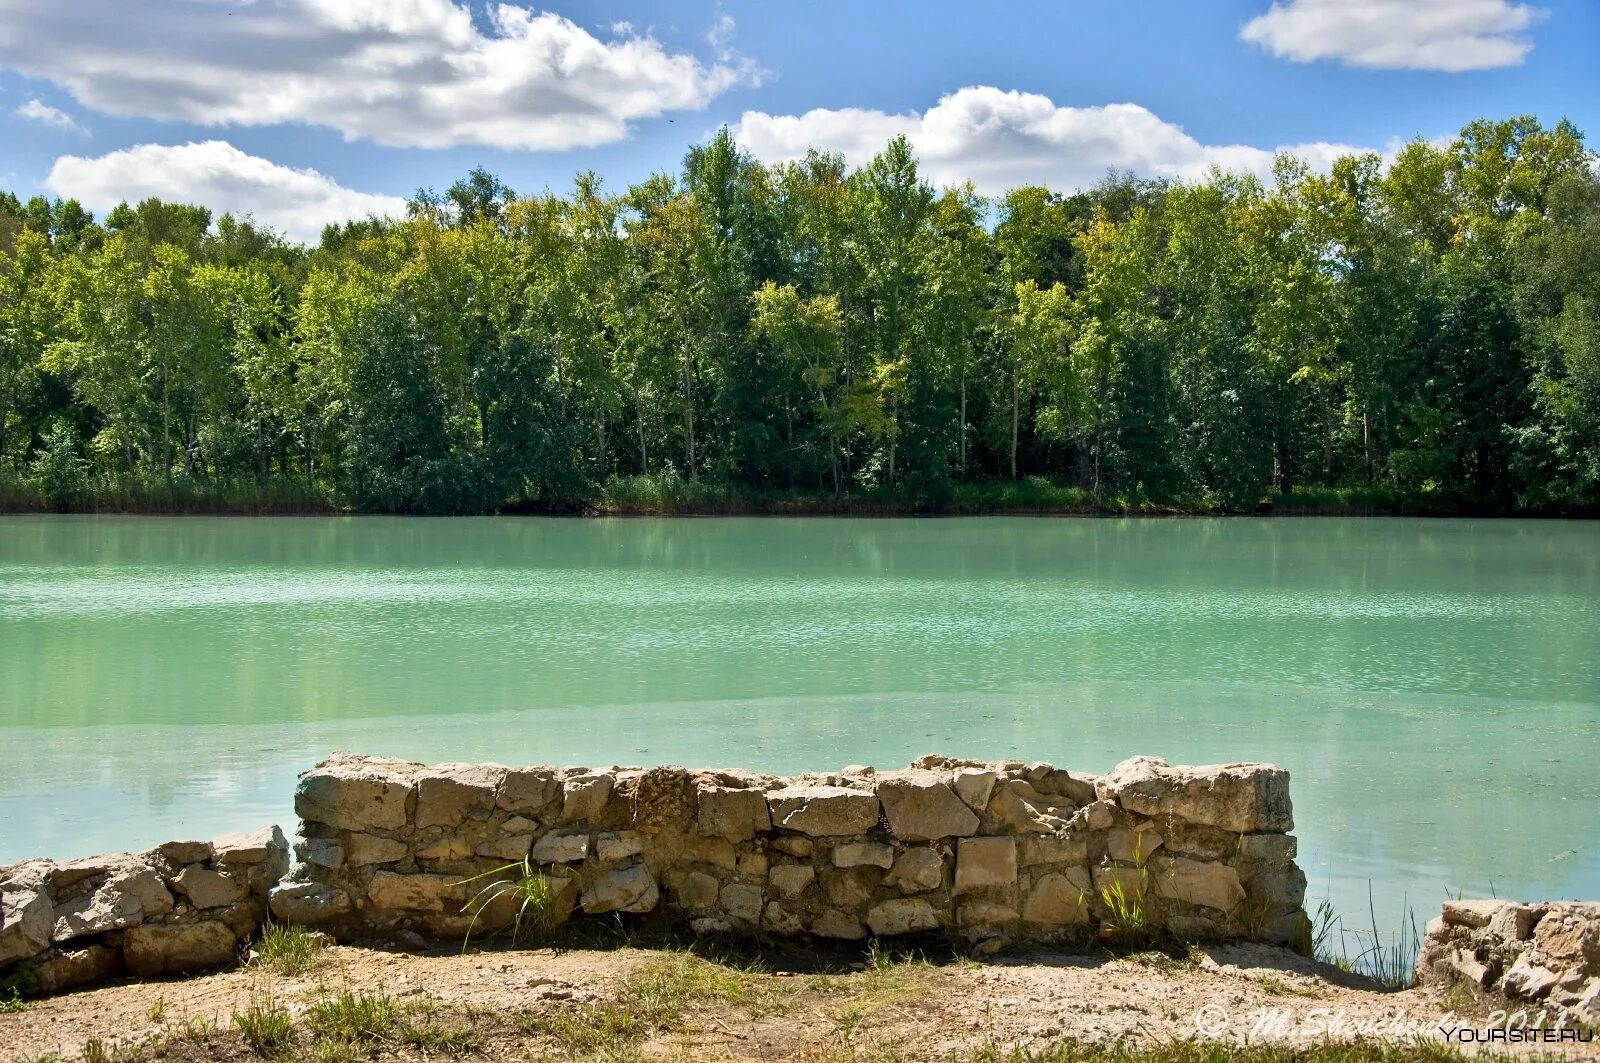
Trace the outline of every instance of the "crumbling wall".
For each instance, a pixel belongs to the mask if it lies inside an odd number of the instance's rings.
[[[139,855],[120,853],[63,862],[35,860],[0,868],[0,978],[28,991],[49,993],[126,973],[142,977],[182,973],[226,965],[238,959],[241,945],[254,936],[267,915],[267,896],[289,867],[289,845],[275,825],[249,834],[230,834],[208,841],[172,841]]]
[[[1600,1029],[1600,903],[1522,903],[1505,900],[1459,900],[1445,903],[1439,916],[1429,922],[1417,963],[1417,980],[1425,985],[1462,983],[1533,1015],[1547,1010],[1547,1027],[1558,1017]]]
[[[897,772],[855,766],[832,774],[789,777],[673,767],[597,769],[418,763],[339,754],[302,776],[295,796],[303,837],[294,871],[270,896],[277,918],[349,936],[399,930],[459,938],[475,918],[463,906],[485,883],[466,881],[525,857],[548,881],[558,914],[643,913],[683,922],[697,932],[746,931],[851,939],[949,928],[972,941],[1055,940],[1164,930],[1191,939],[1250,939],[1305,947],[1309,933],[1286,771],[1264,763],[1178,768],[1154,758],[1134,758],[1102,777],[1017,761],[983,762],[928,756]],[[514,914],[508,903],[477,914],[479,932],[504,926]]]

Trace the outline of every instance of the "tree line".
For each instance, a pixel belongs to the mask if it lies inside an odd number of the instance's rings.
[[[364,511],[447,513],[576,508],[617,490],[709,488],[753,496],[905,498],[934,507],[967,485],[1043,478],[1100,507],[1252,508],[1262,501],[1343,491],[1434,511],[1575,512],[1600,504],[1600,169],[1571,124],[1476,120],[1448,145],[1414,141],[1392,158],[1349,156],[1322,174],[1285,155],[1269,180],[1218,171],[1200,181],[1164,182],[1117,175],[1073,195],[1027,186],[988,201],[967,187],[931,188],[904,138],[858,169],[821,151],[784,166],[759,164],[725,130],[687,153],[681,169],[612,194],[589,172],[565,195],[520,196],[480,168],[442,193],[417,192],[404,219],[371,218],[326,228],[317,247],[292,245],[247,220],[156,200],[120,206],[98,221],[75,202],[0,196],[0,488],[63,504],[102,494],[286,493]]]

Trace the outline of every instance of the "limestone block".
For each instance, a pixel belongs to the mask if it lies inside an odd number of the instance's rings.
[[[55,917],[54,908],[47,894],[41,889],[28,889],[8,885],[0,888],[0,967],[37,955],[50,945]]]
[[[450,834],[417,849],[416,856],[423,860],[448,861],[458,861],[466,859],[473,854],[474,850],[468,838],[460,834]]]
[[[568,823],[600,821],[616,780],[611,773],[600,772],[574,776],[563,780],[563,806],[559,822]]]
[[[377,871],[368,886],[368,899],[379,909],[437,912],[445,911],[448,905],[452,911],[458,910],[465,898],[460,879],[452,876],[429,874],[398,874],[386,871]]]
[[[228,965],[238,959],[238,944],[232,929],[219,921],[206,920],[198,922],[171,925],[149,924],[128,928],[123,937],[123,959],[130,972],[141,977],[185,973]]]
[[[534,835],[530,833],[517,834],[507,833],[500,833],[478,845],[474,853],[479,856],[508,861],[519,861],[530,856],[530,850],[534,842]]]
[[[649,769],[642,773],[633,784],[632,822],[635,828],[648,834],[668,832],[682,833],[696,817],[697,802],[694,787],[686,770],[677,766],[662,766]]]
[[[96,944],[81,949],[59,952],[40,960],[35,967],[33,973],[39,993],[49,994],[107,979],[118,973],[121,968],[121,957],[118,949]]]
[[[1495,938],[1509,942],[1530,940],[1534,929],[1540,918],[1546,911],[1543,907],[1523,904],[1509,904],[1491,918],[1487,928],[1489,934]]]
[[[1017,849],[1015,840],[1008,837],[961,838],[958,845],[953,894],[960,894],[979,889],[1013,884],[1017,877]]]
[[[884,880],[884,884],[897,887],[906,893],[922,892],[938,888],[943,883],[944,871],[944,859],[938,852],[928,848],[914,848],[901,854]]]
[[[717,902],[720,884],[716,878],[702,872],[688,872],[679,877],[674,891],[678,903],[682,908],[690,910],[713,908]]]
[[[951,837],[968,837],[977,832],[979,819],[939,774],[931,771],[909,769],[885,774],[877,778],[876,793],[892,833],[906,841],[925,841]]]
[[[771,868],[769,879],[774,889],[781,898],[788,900],[799,896],[816,878],[814,868],[808,865],[792,864],[783,864]]]
[[[1107,855],[1113,860],[1137,865],[1142,864],[1158,849],[1163,845],[1163,838],[1147,823],[1141,823],[1138,828],[1115,828],[1106,833]]]
[[[207,862],[213,858],[214,852],[211,841],[170,841],[157,846],[154,851],[162,856],[172,864],[180,867],[190,864]]]
[[[1512,902],[1500,900],[1453,900],[1444,902],[1441,911],[1441,916],[1446,924],[1471,928],[1486,928],[1495,916]]]
[[[570,863],[581,862],[587,857],[589,848],[589,835],[581,834],[547,834],[541,837],[533,847],[531,854],[532,861],[539,864]]]
[[[596,857],[603,861],[617,861],[638,855],[642,850],[642,838],[637,831],[627,831],[602,833],[596,836]]]
[[[580,903],[585,913],[596,914],[616,911],[620,912],[639,913],[651,911],[659,900],[659,890],[655,880],[643,863],[636,863],[609,872],[594,880],[582,894]]]
[[[976,768],[960,768],[954,774],[951,786],[959,798],[974,812],[980,812],[987,807],[999,776],[992,770]]]
[[[698,817],[698,831],[704,835],[721,837],[733,842],[744,841],[772,827],[765,793],[756,789],[736,789],[706,784],[701,784],[697,791]]]
[[[1020,918],[1018,911],[1011,906],[987,901],[967,901],[960,906],[957,912],[957,924],[968,930],[982,930],[987,931],[1002,930],[1018,922]]]
[[[211,841],[214,863],[224,866],[250,865],[286,861],[289,847],[281,829],[274,825],[269,825],[248,833],[231,833],[220,835]]]
[[[843,940],[858,940],[866,936],[867,931],[855,916],[831,908],[825,910],[815,917],[809,925],[810,932],[820,937]]]
[[[1240,836],[1238,843],[1238,854],[1241,859],[1254,862],[1271,863],[1290,861],[1297,857],[1297,840],[1294,836],[1280,833],[1254,833]],[[1174,848],[1169,842],[1169,848]]]
[[[283,883],[269,892],[269,908],[274,918],[286,924],[316,926],[336,920],[349,914],[353,908],[350,898],[344,890],[327,886],[316,882]]]
[[[685,840],[683,850],[683,857],[686,861],[706,864],[726,870],[734,870],[737,865],[737,852],[733,844],[723,837],[692,837]]]
[[[1530,953],[1524,952],[1502,978],[1501,984],[1508,995],[1528,1000],[1539,1000],[1545,998],[1561,979],[1559,975],[1534,961]]]
[[[763,878],[768,874],[769,860],[765,853],[758,851],[752,851],[741,854],[737,861],[737,870],[739,874],[750,877]]]
[[[1019,780],[1006,780],[999,782],[987,807],[988,813],[993,816],[1010,832],[1018,834],[1034,833],[1053,834],[1064,828],[1068,822],[1056,814],[1057,806],[1048,805],[1029,783]]]
[[[154,869],[125,856],[126,862],[110,873],[94,892],[56,906],[52,939],[58,943],[82,936],[131,927],[149,918],[170,912],[174,906],[173,898]]]
[[[1087,924],[1090,918],[1089,901],[1092,894],[1092,881],[1087,868],[1075,867],[1063,872],[1053,872],[1040,877],[1033,885],[1023,906],[1022,918],[1029,923],[1058,926]]]
[[[353,866],[395,863],[404,860],[408,854],[407,846],[402,842],[394,839],[365,834],[352,834],[347,836],[346,862]]]
[[[735,919],[751,924],[759,923],[763,902],[762,889],[756,886],[739,883],[725,885],[721,890],[719,899],[722,910]]]
[[[798,934],[804,929],[800,917],[775,900],[768,903],[763,911],[761,924],[763,929],[772,933],[784,935]]]
[[[1019,852],[1019,862],[1023,867],[1049,864],[1084,864],[1088,859],[1088,846],[1085,838],[1081,835],[1055,836],[1026,835],[1018,838]]]
[[[1173,767],[1158,758],[1140,757],[1122,762],[1097,785],[1103,796],[1112,796],[1124,809],[1148,816],[1170,815],[1201,824],[1241,833],[1270,831],[1285,832],[1293,828],[1288,772],[1269,764],[1232,764],[1195,767]]]
[[[498,809],[529,816],[539,816],[563,796],[563,787],[553,768],[542,766],[506,770],[495,796],[495,804]]]
[[[306,839],[298,848],[301,857],[308,863],[331,869],[336,869],[344,865],[346,857],[344,846],[337,838],[314,837]]]
[[[336,755],[302,776],[296,788],[294,808],[302,820],[353,831],[402,829],[407,823],[407,803],[412,790],[411,773],[418,767],[404,761]]]
[[[207,869],[195,864],[188,867],[171,880],[172,887],[188,898],[193,907],[203,909],[224,907],[242,901],[248,894],[246,887],[235,879],[219,872]]]
[[[874,866],[887,869],[894,864],[894,850],[892,846],[879,842],[853,842],[836,846],[832,852],[832,859],[835,866],[842,868],[861,866]]]
[[[770,844],[775,851],[799,858],[806,858],[811,856],[816,844],[809,838],[801,836],[785,835],[773,839]]]
[[[874,794],[835,786],[791,786],[766,794],[773,826],[812,836],[846,836],[864,833],[877,825],[879,813],[879,800]]]
[[[420,829],[433,826],[458,827],[471,818],[482,817],[496,806],[499,789],[510,769],[494,764],[442,764],[418,773],[415,778],[417,796],[414,826]]]
[[[1157,896],[1225,911],[1233,911],[1246,897],[1236,869],[1230,866],[1191,860],[1183,857],[1157,857],[1151,861],[1152,878]]]
[[[871,908],[867,913],[866,920],[873,933],[882,936],[929,931],[937,928],[941,924],[938,915],[928,901],[918,898],[901,898],[885,901]]]

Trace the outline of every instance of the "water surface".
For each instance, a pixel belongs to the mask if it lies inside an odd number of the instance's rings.
[[[293,776],[335,747],[425,760],[720,765],[787,771],[863,762],[895,767],[924,752],[1036,759],[1097,771],[1138,752],[1184,762],[1267,759],[1289,768],[1310,892],[1364,915],[1370,881],[1388,919],[1406,896],[1423,911],[1453,893],[1600,898],[1600,524],[1469,520],[648,520],[11,517],[0,522],[0,861],[127,848],[276,821],[291,829]]]

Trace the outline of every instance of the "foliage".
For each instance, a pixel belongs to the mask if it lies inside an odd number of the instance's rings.
[[[296,976],[313,968],[323,959],[324,943],[320,936],[303,929],[267,921],[253,947],[261,965],[265,969],[284,976]]]
[[[0,505],[25,508],[324,509],[420,513],[618,509],[755,511],[806,506],[840,512],[1257,509],[1267,498],[1278,512],[1594,512],[1600,501],[1600,171],[1575,128],[1523,118],[1473,121],[1447,146],[1417,140],[1387,162],[1372,154],[1340,158],[1323,174],[1284,156],[1269,179],[1220,172],[1179,184],[1117,176],[1072,195],[1028,186],[989,203],[968,186],[932,189],[903,137],[857,170],[822,152],[770,168],[751,158],[725,129],[688,152],[678,175],[661,174],[614,194],[583,173],[567,195],[519,196],[481,167],[440,193],[419,192],[405,217],[329,227],[316,248],[292,246],[244,220],[153,199],[117,207],[97,223],[78,203],[0,196]]]

